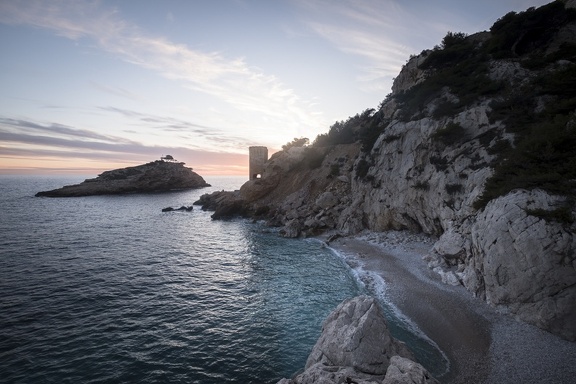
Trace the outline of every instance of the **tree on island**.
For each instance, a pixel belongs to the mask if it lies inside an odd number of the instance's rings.
[[[161,159],[163,161],[172,162],[176,162],[176,160],[172,157],[174,156],[168,155],[164,156],[162,156]]]

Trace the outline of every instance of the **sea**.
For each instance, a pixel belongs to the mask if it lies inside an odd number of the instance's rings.
[[[364,294],[376,296],[384,309],[394,335],[407,343],[415,352],[419,361],[438,376],[447,370],[447,364],[442,353],[386,300],[385,284],[317,239],[286,239],[262,223],[244,219],[217,221],[196,205],[192,211],[161,212],[163,208],[191,206],[202,194],[220,190],[236,190],[245,182],[246,177],[205,177],[212,187],[163,193],[65,198],[34,197],[35,193],[78,183],[91,176],[0,176],[0,383],[274,383],[283,378],[290,378],[305,366],[307,357],[320,334],[322,321],[343,300]]]

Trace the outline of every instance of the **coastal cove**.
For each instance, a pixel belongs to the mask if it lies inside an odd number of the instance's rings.
[[[239,188],[244,178],[215,178],[207,180],[213,187],[203,189],[163,193],[57,198],[33,197],[36,192],[77,182],[83,178],[2,176],[0,180],[2,199],[0,266],[0,290],[3,294],[0,313],[1,362],[0,376],[11,382],[62,381],[137,382],[273,382],[296,373],[303,365],[320,332],[322,321],[343,299],[378,291],[346,259],[333,252],[317,239],[285,239],[269,229],[247,220],[213,221],[208,213],[196,208],[190,212],[161,212],[165,206],[189,206],[200,194],[216,190]],[[441,363],[435,372],[441,373],[446,367]],[[427,346],[428,350],[442,358],[441,354]]]
[[[487,384],[508,383],[571,383],[576,375],[576,345],[526,323],[515,320],[508,314],[499,312],[479,299],[473,297],[462,287],[447,285],[429,268],[423,258],[431,251],[435,239],[423,235],[400,231],[393,231],[378,233],[367,231],[356,236],[340,238],[329,244],[362,274],[375,281],[382,281],[386,287],[377,296],[385,298],[385,304],[406,316],[420,331],[425,333],[446,355],[450,362],[450,372],[442,376],[435,376],[443,383],[483,383]]]

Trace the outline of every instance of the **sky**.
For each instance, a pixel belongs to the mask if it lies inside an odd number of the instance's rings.
[[[169,154],[201,175],[247,175],[249,145],[266,145],[272,154],[294,138],[307,137],[312,141],[318,134],[327,132],[334,122],[344,120],[369,108],[376,108],[391,90],[392,82],[410,56],[439,44],[448,31],[470,33],[486,30],[505,13],[544,5],[550,1],[525,0],[215,0],[0,0],[0,174],[80,174],[93,176],[107,170],[143,164]]]

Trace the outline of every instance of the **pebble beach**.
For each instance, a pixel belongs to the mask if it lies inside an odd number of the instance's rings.
[[[430,253],[435,239],[400,231],[381,233],[366,232],[356,237],[344,237],[330,242],[329,246],[347,258],[355,259],[367,271],[378,274],[386,283],[385,297],[405,316],[409,319],[444,352],[450,362],[449,371],[437,379],[443,383],[482,383],[486,384],[509,383],[551,383],[564,384],[573,383],[576,376],[576,343],[568,342],[536,327],[516,320],[510,315],[501,313],[470,293],[464,287],[444,284],[436,273],[429,269],[424,257]]]

